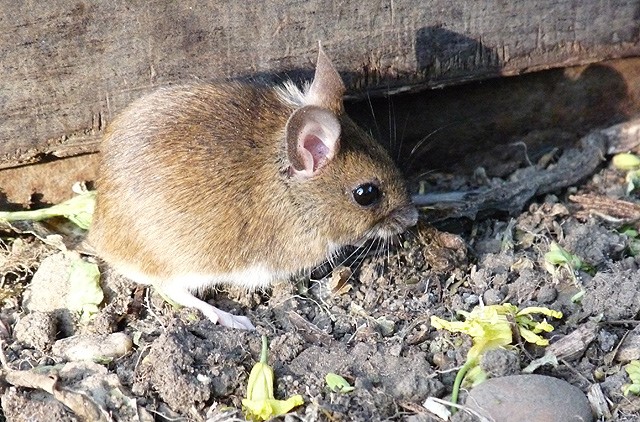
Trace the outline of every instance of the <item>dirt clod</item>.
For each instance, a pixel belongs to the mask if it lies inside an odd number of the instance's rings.
[[[26,346],[44,352],[52,346],[56,338],[57,330],[56,321],[52,313],[35,311],[23,316],[16,324],[14,328],[15,338]]]

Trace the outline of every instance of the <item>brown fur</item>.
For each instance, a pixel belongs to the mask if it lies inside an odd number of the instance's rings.
[[[327,257],[328,241],[341,245],[356,241],[394,209],[407,206],[408,200],[400,175],[383,149],[365,134],[346,115],[341,115],[342,133],[339,153],[315,179],[297,180],[289,175],[283,138],[287,120],[293,109],[283,103],[273,90],[236,84],[218,86],[201,84],[164,89],[135,103],[111,125],[102,145],[104,153],[98,185],[98,200],[90,241],[107,261],[132,264],[141,272],[160,279],[191,271],[218,274],[238,270],[259,262],[266,262],[273,270],[290,273],[316,265]],[[377,178],[386,196],[380,208],[362,209],[351,199],[351,190],[359,184]]]

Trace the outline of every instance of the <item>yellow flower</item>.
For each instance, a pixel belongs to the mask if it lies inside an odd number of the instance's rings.
[[[552,331],[553,327],[544,320],[540,322],[533,320],[529,315],[536,314],[541,314],[556,318],[561,318],[563,313],[540,307],[529,307],[519,311],[516,306],[507,303],[500,305],[476,306],[471,312],[459,311],[457,312],[465,317],[465,321],[456,321],[450,322],[432,315],[431,324],[437,329],[445,329],[452,332],[462,332],[472,337],[473,345],[467,356],[468,361],[477,359],[488,350],[506,346],[512,343],[512,323],[516,323],[521,337],[528,342],[543,346],[549,344],[547,340],[537,334]]]
[[[247,419],[258,420],[264,421],[287,413],[292,409],[305,403],[301,395],[297,395],[293,396],[286,400],[276,400],[273,393],[274,377],[273,369],[267,363],[267,341],[266,336],[262,336],[262,349],[260,362],[256,363],[250,373],[247,388],[247,397],[242,402]]]
[[[463,380],[468,375],[474,385],[482,381],[486,376],[478,365],[479,359],[486,351],[512,344],[512,331],[513,323],[518,328],[520,335],[525,341],[541,345],[547,345],[548,341],[537,334],[552,331],[553,327],[544,320],[540,322],[534,321],[530,315],[535,314],[541,314],[556,318],[561,318],[563,313],[540,307],[529,307],[519,311],[516,306],[507,303],[502,305],[476,306],[471,312],[459,311],[457,312],[465,317],[465,321],[447,321],[435,316],[431,316],[431,323],[434,328],[447,330],[453,332],[462,332],[472,337],[473,345],[468,353],[466,362],[459,370],[454,383],[451,399],[453,403],[457,402],[458,393]]]
[[[513,307],[512,311],[515,311],[515,320],[522,338],[528,342],[541,346],[545,346],[549,344],[548,340],[538,335],[539,333],[546,332],[550,332],[553,330],[553,326],[544,319],[539,323],[528,316],[532,314],[543,314],[558,319],[563,317],[561,312],[542,307],[529,307],[517,312],[516,306],[510,305]]]
[[[437,329],[445,329],[452,332],[461,332],[467,334],[473,338],[473,347],[469,350],[467,360],[473,360],[477,358],[487,350],[505,346],[512,343],[512,335],[511,326],[508,319],[504,314],[500,314],[495,306],[485,306],[483,307],[476,307],[470,312],[458,311],[461,315],[465,316],[465,321],[456,321],[450,322],[439,318],[435,316],[431,316],[431,324]]]

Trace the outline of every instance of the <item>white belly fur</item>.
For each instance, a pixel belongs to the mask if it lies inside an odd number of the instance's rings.
[[[179,286],[193,292],[200,292],[212,286],[219,284],[229,284],[242,287],[251,290],[267,287],[275,280],[287,278],[289,274],[281,274],[268,270],[264,265],[255,265],[244,270],[227,273],[216,274],[186,273],[166,279],[158,279],[147,275],[128,265],[116,266],[117,271],[126,277],[138,283],[148,285],[153,285],[161,288],[172,286]]]
[[[285,276],[279,277],[279,274],[270,271],[265,267],[261,265],[257,265],[241,271],[219,274],[209,274],[189,273],[172,278],[169,283],[173,285],[178,284],[185,286],[188,290],[198,292],[217,284],[229,284],[242,287],[251,290],[267,287],[274,281]]]

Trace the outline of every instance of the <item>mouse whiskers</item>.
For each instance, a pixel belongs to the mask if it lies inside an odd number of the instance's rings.
[[[379,125],[378,125],[376,116],[369,92],[366,93],[367,97],[367,101],[372,115],[374,125],[376,130],[377,138],[380,139],[382,135]]]

